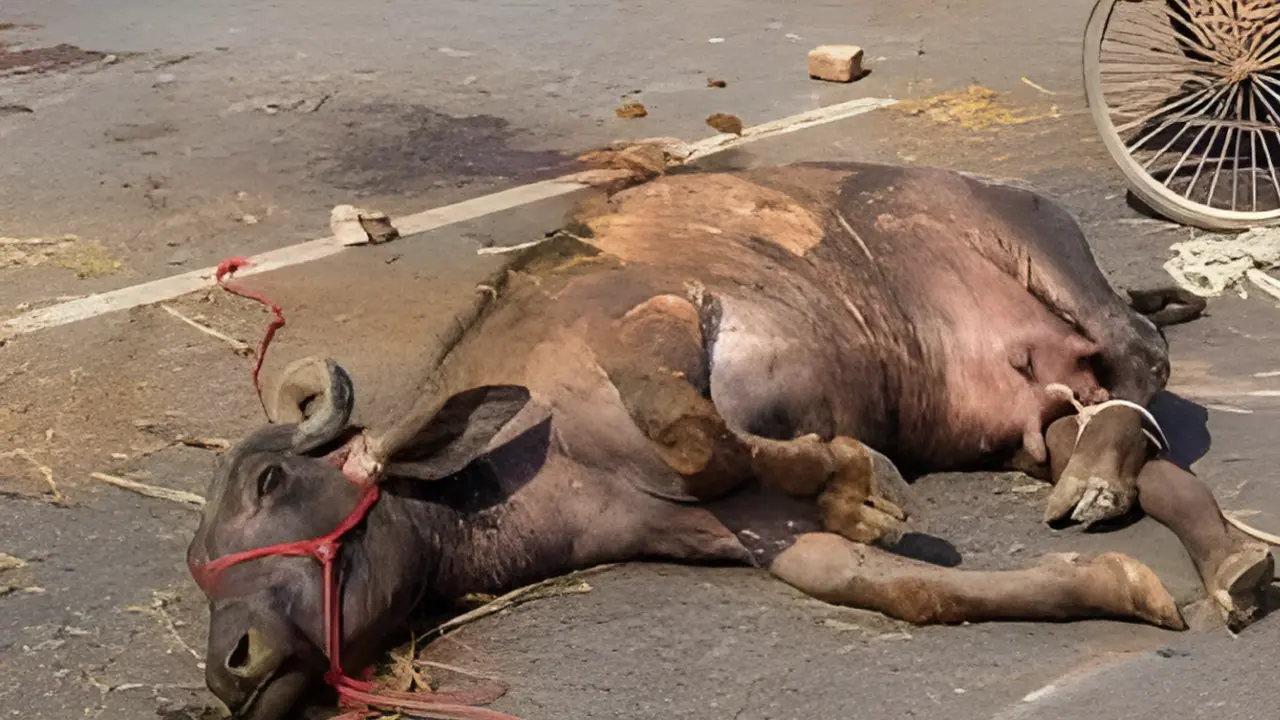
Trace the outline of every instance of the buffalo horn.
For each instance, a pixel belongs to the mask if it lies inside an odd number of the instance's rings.
[[[292,451],[298,454],[310,452],[337,439],[347,427],[354,408],[354,395],[353,382],[345,370],[332,359],[307,357],[295,361],[284,369],[276,394],[273,421],[279,423],[297,423],[292,440]]]

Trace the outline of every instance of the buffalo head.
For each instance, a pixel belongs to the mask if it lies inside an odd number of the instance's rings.
[[[252,432],[220,458],[209,486],[206,510],[188,550],[188,563],[209,600],[210,616],[206,677],[209,688],[239,719],[270,720],[287,715],[315,690],[327,669],[322,565],[311,557],[271,555],[232,564],[210,574],[208,563],[232,554],[318,538],[336,530],[364,498],[368,488],[344,474],[341,466],[351,444],[369,431],[350,426],[354,397],[352,378],[333,361],[306,359],[287,367],[276,394],[271,423]],[[449,478],[490,449],[499,433],[529,401],[528,390],[514,386],[486,386],[455,395],[440,404],[423,425],[387,457],[379,498],[360,524],[344,535],[335,564],[339,586],[341,656],[345,671],[353,674],[369,664],[429,591],[430,563],[440,561],[439,538],[420,502],[395,491],[394,485]]]

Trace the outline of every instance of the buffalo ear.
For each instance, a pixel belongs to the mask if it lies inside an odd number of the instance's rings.
[[[474,460],[500,444],[494,442],[505,429],[533,400],[527,387],[512,385],[490,385],[477,387],[453,395],[416,435],[393,454],[386,467],[386,476],[432,481],[445,478],[459,472]]]

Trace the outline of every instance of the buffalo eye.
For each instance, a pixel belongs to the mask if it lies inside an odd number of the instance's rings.
[[[281,466],[273,464],[264,469],[259,476],[257,484],[258,496],[262,497],[270,493],[279,486],[284,477],[284,471]]]

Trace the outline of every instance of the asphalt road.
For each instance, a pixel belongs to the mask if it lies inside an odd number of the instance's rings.
[[[1062,200],[1084,223],[1103,267],[1118,286],[1155,283],[1170,245],[1187,231],[1148,222],[1132,209],[1083,109],[1078,50],[1089,2],[1030,5],[1003,0],[880,3],[474,2],[307,3],[8,0],[1,15],[0,52],[0,105],[31,109],[0,112],[0,237],[79,237],[63,255],[0,267],[0,317],[65,296],[97,292],[324,235],[330,206],[351,200],[399,215],[562,172],[576,153],[621,137],[708,135],[704,116],[725,110],[753,124],[854,97],[930,98],[975,82],[1004,94],[969,123],[893,109],[750,146],[714,159],[725,166],[845,158],[939,165],[1030,181]],[[595,576],[589,593],[540,601],[476,623],[428,651],[441,660],[500,673],[514,689],[498,706],[528,717],[868,718],[1213,717],[1219,720],[1274,717],[1269,676],[1274,618],[1233,640],[1111,623],[905,629],[877,617],[812,603],[754,571],[637,565]],[[212,697],[201,689],[205,610],[182,562],[196,513],[172,503],[138,497],[87,479],[96,470],[202,493],[213,453],[172,442],[178,436],[233,439],[261,420],[244,357],[155,308],[142,308],[15,339],[0,349],[0,442],[29,454],[0,459],[0,550],[30,563],[1,575],[0,652],[0,713],[27,718],[205,717]],[[551,223],[554,207],[508,213],[430,236],[292,268],[251,280],[289,308],[290,322],[268,360],[267,375],[300,354],[323,348],[352,368],[368,413],[392,407],[414,379],[413,362],[495,264],[474,249]],[[1276,399],[1241,394],[1277,385],[1253,374],[1274,371],[1277,309],[1261,300],[1225,298],[1194,324],[1171,329],[1177,393],[1160,404],[1167,428],[1228,508],[1257,510],[1256,524],[1280,529]],[[1150,563],[1184,601],[1199,593],[1186,558],[1167,532],[1147,520],[1109,535],[1052,534],[1037,523],[1042,496],[1008,492],[1018,478],[938,476],[919,483],[930,531],[953,541],[970,567],[1006,567],[1048,550],[1121,548]],[[252,344],[266,321],[261,309],[215,293],[198,293],[171,303],[175,309]],[[864,44],[872,74],[852,86],[828,85],[804,77],[804,52],[821,41]],[[53,66],[17,76],[5,59],[34,49]],[[650,116],[625,122],[612,113],[623,98],[644,101]],[[55,505],[38,465],[46,466],[67,503]]]

